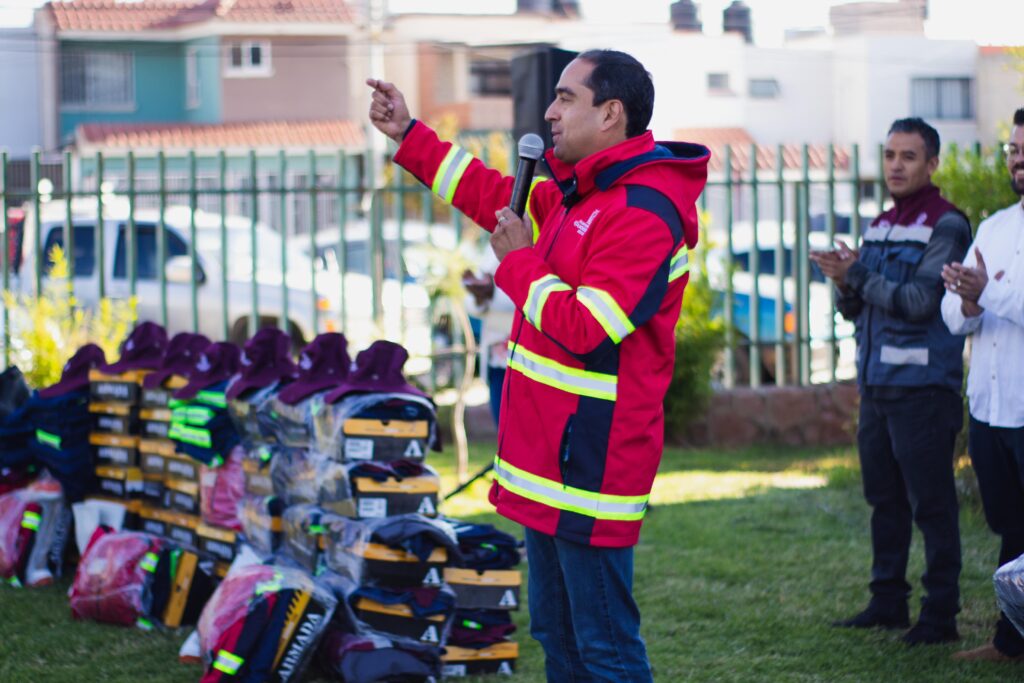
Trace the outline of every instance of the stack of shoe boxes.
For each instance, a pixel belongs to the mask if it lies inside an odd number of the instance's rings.
[[[98,370],[91,370],[89,374],[90,386],[90,412],[93,416],[93,430],[89,437],[96,465],[96,497],[123,503],[128,508],[127,527],[137,519],[144,487],[142,472],[139,466],[139,404],[142,380],[146,371],[133,370],[118,374],[106,374]]]

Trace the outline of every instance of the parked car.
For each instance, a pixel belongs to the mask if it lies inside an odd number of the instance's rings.
[[[797,292],[795,274],[795,229],[784,223],[781,247],[782,260],[778,262],[779,231],[777,222],[761,221],[758,225],[757,243],[758,263],[758,305],[754,314],[752,258],[754,246],[752,225],[738,222],[733,228],[732,271],[727,269],[725,239],[719,235],[708,253],[707,267],[709,282],[720,298],[719,310],[723,310],[727,278],[731,276],[733,293],[732,316],[734,329],[740,338],[740,364],[746,363],[746,352],[755,323],[759,334],[761,365],[760,371],[764,379],[774,379],[778,323],[777,312],[781,283],[783,343],[789,351],[787,381],[795,379],[792,347],[796,339],[796,317]],[[853,323],[844,319],[834,308],[832,284],[810,263],[808,269],[810,279],[806,312],[810,341],[810,369],[812,383],[831,380],[831,367],[834,362],[838,380],[855,377],[855,348]],[[808,234],[809,249],[829,248],[827,235],[821,231]],[[830,361],[833,331],[837,349],[836,356]]]
[[[425,355],[429,352],[429,342],[417,344],[413,329],[404,340],[397,335],[401,309],[399,301],[383,301],[384,330],[374,322],[369,277],[354,272],[345,277],[346,321],[341,321],[341,279],[338,273],[312,263],[299,243],[292,241],[284,248],[279,234],[263,224],[255,225],[255,259],[251,219],[229,215],[223,224],[226,244],[222,244],[220,215],[197,211],[195,241],[196,263],[194,279],[197,290],[199,331],[214,339],[222,337],[222,321],[227,315],[229,339],[239,343],[247,338],[253,310],[254,265],[258,326],[281,325],[289,332],[297,348],[321,331],[343,330],[355,351],[384,336],[411,345],[410,352]],[[193,268],[189,254],[191,214],[187,207],[169,207],[164,214],[166,237],[163,268],[166,276],[168,329],[170,333],[192,329],[192,297]],[[136,287],[139,319],[161,320],[161,299],[157,245],[159,211],[138,209],[135,213],[136,237]],[[99,298],[99,269],[95,261],[97,206],[95,199],[73,201],[71,220],[74,230],[74,284],[76,297],[84,306],[95,306]],[[107,297],[122,299],[130,296],[127,249],[128,207],[126,202],[115,200],[103,204],[104,272]],[[43,204],[40,219],[42,253],[64,243],[63,232],[67,215],[64,201]],[[34,240],[24,240],[24,264],[28,264],[18,277],[18,289],[29,291],[34,283]],[[288,304],[288,321],[281,320],[286,295]],[[28,215],[25,225],[34,230],[35,216]],[[43,258],[43,281],[50,268]]]

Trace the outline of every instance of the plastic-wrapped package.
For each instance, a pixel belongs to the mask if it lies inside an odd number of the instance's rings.
[[[458,559],[458,549],[454,532],[448,523],[416,514],[361,521],[345,520],[345,524],[333,524],[326,528],[324,561],[333,572],[350,577],[358,583],[400,588],[421,586],[436,587],[442,585],[444,568]]]
[[[149,617],[152,601],[150,576],[155,570],[161,552],[168,543],[161,538],[140,532],[113,532],[100,527],[95,533],[80,561],[70,593],[70,604],[73,617],[82,620],[91,620],[125,626],[150,626]]]
[[[273,429],[261,428],[261,423],[258,417],[265,404],[275,397],[281,386],[281,382],[274,382],[267,386],[249,391],[241,397],[228,400],[228,412],[242,442],[247,451],[253,451],[263,445],[276,443],[277,439]],[[228,393],[232,385],[228,384]]]
[[[993,578],[997,600],[1001,610],[1021,634],[1024,635],[1024,554],[1016,559],[1005,564],[996,571]]]
[[[322,391],[290,405],[281,400],[278,392],[273,393],[259,405],[254,406],[258,432],[281,445],[296,448],[309,448],[315,441],[314,417],[320,414],[325,408],[324,396],[326,392]]]
[[[348,516],[355,516],[355,505],[345,467],[325,454],[312,450],[288,448],[279,448],[274,451],[270,466],[270,473],[275,494],[284,500],[286,506],[309,504],[317,505],[337,514]]]
[[[516,631],[516,627],[513,623],[509,612],[483,609],[473,610],[457,609],[454,616],[447,643],[453,646],[474,649],[481,649],[500,643],[508,642],[508,636]]]
[[[283,501],[275,496],[257,496],[247,495],[240,500],[238,508],[238,515],[246,541],[258,554],[264,557],[270,556],[278,550],[280,546],[282,533],[282,521],[281,516],[285,508]]]
[[[271,681],[281,683],[298,680],[332,617],[337,603],[331,592],[316,584],[308,573],[296,568],[262,565],[251,565],[230,571],[204,608],[198,624],[200,648],[206,669],[201,680],[205,683],[233,680]]]
[[[0,577],[13,585],[35,587],[52,583],[55,575],[59,577],[63,564],[64,552],[70,531],[70,521],[59,484],[51,478],[45,477],[27,488],[0,495]]]
[[[233,530],[241,530],[242,526],[238,516],[238,505],[245,493],[245,479],[242,464],[245,451],[239,444],[230,451],[223,465],[216,467],[202,466],[200,476],[200,507],[202,520],[210,525]]]
[[[326,546],[326,537],[347,525],[347,519],[311,504],[289,506],[282,515],[283,536],[282,541],[283,552],[304,568],[316,575],[323,570],[323,552]]]
[[[428,449],[441,450],[440,436],[435,407],[429,399],[417,395],[404,393],[362,393],[348,395],[336,403],[326,405],[310,417],[314,432],[316,449],[346,462],[369,461],[389,461],[398,459],[423,460]]]
[[[379,681],[392,680],[425,682],[441,678],[441,661],[436,647],[409,639],[379,634],[368,634],[354,635],[333,627],[325,637],[319,652],[321,665],[330,672],[340,676],[345,683],[373,683]]]
[[[496,528],[489,524],[477,524],[453,519],[444,518],[453,528],[458,540],[461,559],[456,566],[476,570],[496,570],[509,569],[518,565],[521,560],[520,548],[522,543],[513,536]]]
[[[443,585],[437,588],[424,587],[404,589],[394,589],[376,586],[362,585],[347,596],[348,603],[360,625],[359,633],[380,632],[442,647],[446,641],[454,609],[455,597],[451,589]]]
[[[345,465],[355,501],[355,516],[366,519],[377,518],[416,513],[433,517],[437,515],[440,489],[440,478],[434,468],[412,460],[396,460],[385,462],[358,462]]]

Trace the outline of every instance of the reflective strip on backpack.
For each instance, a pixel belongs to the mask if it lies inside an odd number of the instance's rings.
[[[539,331],[541,330],[541,318],[544,306],[549,295],[556,291],[572,291],[571,287],[554,275],[548,274],[534,281],[530,285],[524,308],[524,314],[528,321]]]
[[[57,450],[61,449],[61,437],[57,435],[48,432],[41,429],[37,429],[35,435],[38,442]]]
[[[140,629],[148,631],[153,629],[153,623],[148,619],[141,617],[136,620],[136,626]]]
[[[582,287],[577,288],[577,298],[591,313],[614,343],[618,344],[636,329],[629,318],[610,294],[602,290],[590,287]]]
[[[139,563],[139,567],[145,571],[151,573],[155,572],[159,559],[159,555],[156,553],[151,551],[146,553]]]
[[[507,362],[508,366],[538,382],[573,394],[612,401],[616,400],[617,388],[617,379],[615,375],[587,371],[563,365],[555,361],[543,357],[526,349],[520,344],[509,342],[508,347],[510,351]]]
[[[203,390],[198,392],[194,400],[216,408],[227,408],[227,402],[226,395],[222,392],[221,392]]]
[[[282,586],[281,581],[284,575],[276,571],[271,579],[258,583],[255,588],[255,595],[259,596],[267,592],[273,592],[281,590]]]
[[[688,258],[688,250],[683,246],[679,251],[671,260],[668,280],[670,283],[681,277],[690,271],[690,266]]]
[[[221,649],[218,652],[212,667],[228,675],[236,675],[244,663],[244,659],[228,651]]]
[[[32,511],[25,511],[22,518],[21,527],[33,531],[37,531],[41,521],[41,516],[39,513]]]
[[[459,183],[466,169],[474,157],[462,147],[453,144],[437,170],[431,190],[446,202],[451,203]]]
[[[637,521],[642,519],[646,511],[649,495],[637,496],[623,496],[597,493],[573,487],[529,473],[502,461],[496,456],[494,463],[494,470],[499,485],[525,498],[562,510],[573,512],[598,519],[621,521]]]

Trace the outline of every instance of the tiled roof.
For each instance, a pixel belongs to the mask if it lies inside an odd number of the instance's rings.
[[[732,167],[734,175],[750,172],[750,147],[755,141],[745,128],[696,128],[676,129],[674,136],[676,140],[693,142],[705,145],[711,150],[711,158],[709,164],[709,172],[724,172],[726,145],[730,146]],[[758,171],[766,171],[776,169],[777,146],[757,145],[756,157]],[[823,170],[828,168],[828,145],[808,145],[808,167],[813,170]],[[802,169],[802,145],[785,144],[782,150],[784,169]],[[836,170],[847,170],[850,165],[850,154],[848,149],[837,146],[832,150]]]
[[[65,2],[51,2],[46,5],[59,31],[132,32],[150,30],[164,30],[214,20],[242,23],[353,23],[354,14],[344,0],[201,0],[192,2],[180,0],[140,0],[132,2],[120,2],[113,0],[72,0]]]
[[[333,120],[246,122],[214,124],[113,124],[97,123],[79,125],[76,140],[77,145],[121,149],[175,149],[218,150],[224,148],[252,147],[267,148],[305,148],[322,147],[362,149],[366,143],[362,127],[352,120]]]

